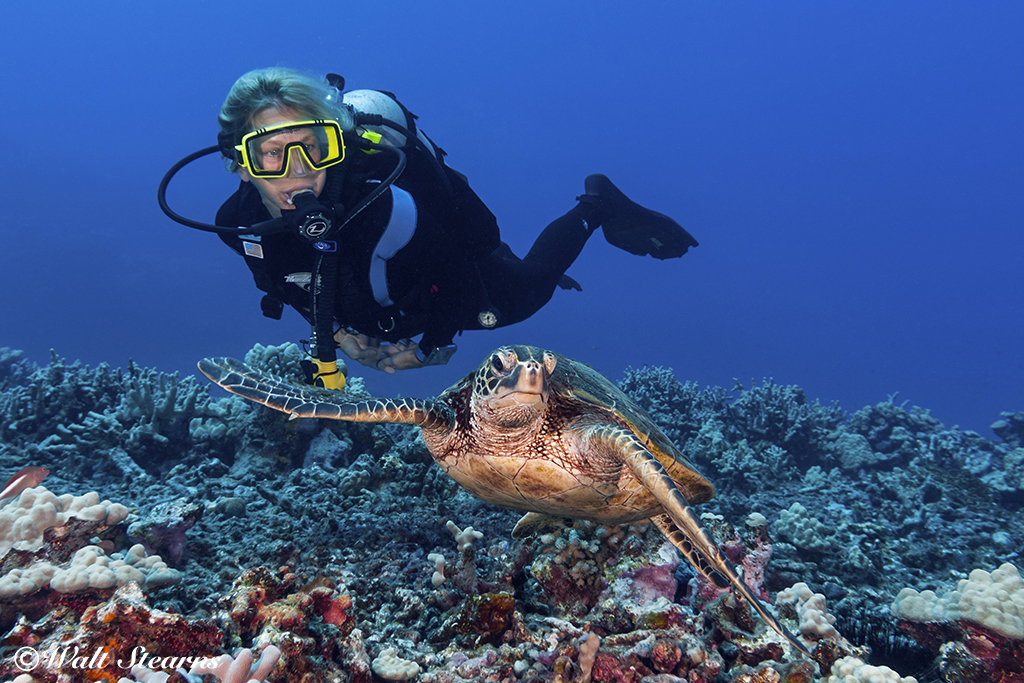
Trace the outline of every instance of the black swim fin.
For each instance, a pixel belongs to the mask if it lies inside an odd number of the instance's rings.
[[[612,245],[637,255],[649,255],[658,259],[676,258],[686,253],[689,248],[698,246],[698,242],[672,218],[644,207],[632,201],[603,174],[594,174],[585,178],[585,194],[576,199],[593,207],[589,220],[600,224],[604,231],[605,239]]]

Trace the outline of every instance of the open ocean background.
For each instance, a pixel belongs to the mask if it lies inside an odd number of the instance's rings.
[[[504,238],[521,256],[548,222],[571,208],[587,174],[604,172],[635,200],[678,219],[702,244],[681,259],[661,262],[620,252],[596,235],[569,273],[585,291],[559,293],[531,320],[499,331],[466,333],[450,365],[388,376],[350,365],[378,395],[431,395],[460,378],[497,345],[513,342],[544,346],[586,362],[618,380],[627,366],[662,365],[703,386],[770,378],[852,411],[895,394],[942,420],[984,434],[1001,411],[1024,411],[1024,4],[1009,2],[634,2],[551,3],[526,0],[514,3],[94,2],[8,3],[0,28],[0,144],[5,153],[0,169],[0,343],[45,364],[51,348],[69,359],[123,366],[128,361],[191,375],[200,356],[243,355],[254,343],[275,344],[307,337],[309,328],[296,313],[274,322],[260,316],[259,295],[244,264],[213,235],[178,226],[158,210],[156,184],[178,158],[215,142],[217,110],[234,80],[249,69],[276,64],[345,75],[349,87],[394,91],[499,218]],[[185,169],[171,185],[170,206],[187,216],[208,222],[238,182],[211,156]]]

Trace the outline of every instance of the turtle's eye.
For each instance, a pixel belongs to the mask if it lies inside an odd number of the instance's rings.
[[[492,356],[490,362],[490,366],[492,371],[497,374],[504,375],[511,371],[517,362],[517,358],[514,352],[509,349],[503,348],[495,352]]]
[[[505,366],[503,358],[501,354],[495,353],[491,359],[491,367],[494,372],[499,373],[503,373],[505,370]]]

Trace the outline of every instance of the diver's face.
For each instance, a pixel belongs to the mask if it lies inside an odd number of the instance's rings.
[[[252,182],[262,196],[263,202],[273,217],[279,217],[282,211],[293,210],[295,206],[288,201],[298,192],[310,190],[318,197],[322,191],[326,181],[326,169],[315,170],[308,166],[300,153],[293,149],[289,162],[287,175],[280,178],[264,178],[252,176],[245,168],[238,168],[242,181]],[[296,121],[301,121],[309,118],[292,109],[270,108],[259,114],[254,120],[255,128],[261,128]],[[266,147],[265,154],[270,155],[285,148],[290,143],[306,143],[302,136],[313,136],[310,131],[301,129],[297,131],[284,132],[269,139],[263,143]]]

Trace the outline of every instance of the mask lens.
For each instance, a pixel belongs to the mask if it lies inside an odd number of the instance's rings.
[[[318,170],[338,163],[344,159],[344,145],[340,127],[335,121],[308,121],[280,125],[256,131],[245,136],[242,141],[243,164],[251,174],[260,177],[282,177],[290,173],[303,173],[302,165],[307,170]]]

